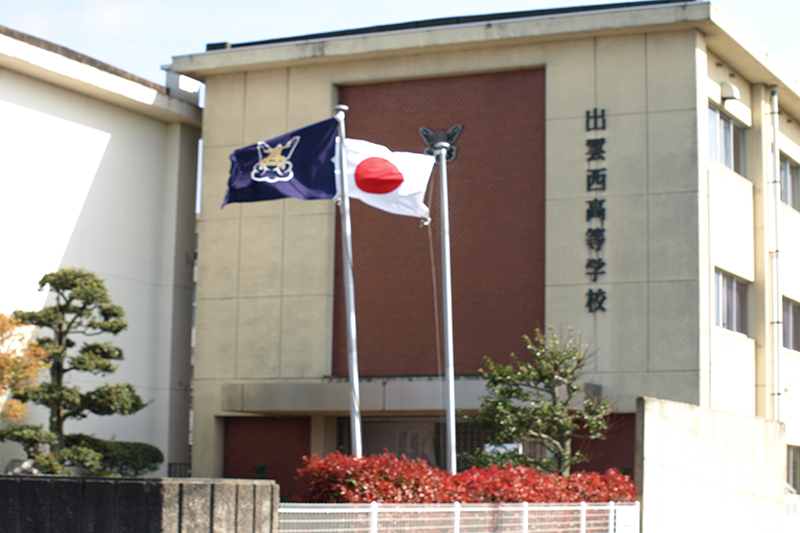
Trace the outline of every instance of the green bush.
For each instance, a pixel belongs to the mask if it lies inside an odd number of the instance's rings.
[[[157,448],[146,443],[119,441],[108,441],[81,434],[67,435],[66,442],[67,447],[62,454],[74,464],[84,467],[93,475],[136,477],[158,469],[164,458],[162,452]]]

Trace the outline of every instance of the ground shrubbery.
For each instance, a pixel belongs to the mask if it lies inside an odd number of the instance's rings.
[[[517,466],[473,468],[454,475],[435,467],[420,459],[412,460],[387,453],[358,458],[336,452],[324,457],[304,457],[304,467],[298,469],[298,477],[304,485],[304,491],[294,499],[305,502],[353,503],[374,501],[384,503],[449,503],[457,501],[465,503],[509,502],[619,502],[634,501],[636,497],[635,486],[631,478],[612,469],[604,473],[575,472],[568,477],[542,473],[532,468]]]

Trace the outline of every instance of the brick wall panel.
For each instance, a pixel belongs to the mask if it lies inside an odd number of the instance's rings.
[[[347,115],[348,136],[387,145],[393,150],[419,152],[426,148],[417,130],[423,126],[437,131],[461,123],[465,128],[456,143],[459,157],[448,166],[453,291],[455,372],[462,375],[476,374],[486,355],[503,361],[510,352],[524,350],[520,336],[544,325],[545,164],[544,69],[529,70],[340,87],[340,102],[351,107]],[[362,376],[435,375],[443,372],[443,363],[437,360],[433,285],[428,234],[414,218],[391,215],[354,201],[352,207],[355,288],[358,325],[359,370]],[[347,376],[347,349],[339,235],[337,239],[333,375]],[[440,268],[439,170],[436,166],[431,179],[432,243],[436,260],[437,296],[441,291]]]

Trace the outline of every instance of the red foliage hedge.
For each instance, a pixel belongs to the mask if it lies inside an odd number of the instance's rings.
[[[634,501],[636,497],[635,485],[629,477],[612,468],[605,473],[577,472],[567,478],[554,474],[545,474],[531,468],[518,466],[475,468],[452,475],[419,459],[412,460],[387,453],[359,458],[335,452],[325,457],[304,457],[304,466],[298,469],[298,478],[305,488],[294,500],[304,502],[361,503],[374,501],[384,503],[449,503],[457,501],[464,503],[509,502],[621,502]]]

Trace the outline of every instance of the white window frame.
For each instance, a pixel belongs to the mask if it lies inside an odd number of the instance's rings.
[[[800,165],[781,154],[780,161],[781,200],[786,204],[795,209],[800,211]]]
[[[748,331],[747,282],[717,269],[715,275],[715,325],[727,330],[747,335]]]
[[[745,174],[746,163],[745,156],[745,128],[732,118],[715,107],[709,105],[709,154],[712,159],[733,170],[744,177]]]

